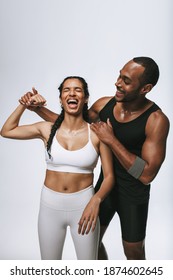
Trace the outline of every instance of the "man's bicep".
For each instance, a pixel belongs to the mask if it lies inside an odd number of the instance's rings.
[[[142,159],[146,161],[146,164],[143,172],[142,175],[143,176],[149,179],[147,180],[151,182],[154,179],[158,172],[165,158],[166,150],[166,144],[167,134],[166,132],[161,134],[161,132],[159,129],[157,132],[155,131],[152,132],[146,139],[143,145],[141,157],[142,157]]]
[[[148,163],[153,162],[157,162],[157,164],[161,164],[163,161],[165,157],[166,149],[166,143],[169,130],[169,122],[167,118],[162,114],[158,113],[159,114],[156,113],[153,119],[151,118],[148,123],[147,125],[146,134],[146,139],[143,146],[142,152],[142,156],[145,161],[146,159]]]
[[[94,108],[90,107],[92,108],[90,108],[88,114],[89,112],[89,118],[90,122],[97,122],[99,119],[99,112],[95,111]]]
[[[157,165],[159,167],[162,163],[165,157],[166,148],[166,144],[165,141],[161,140],[157,140],[157,141],[154,139],[150,139],[146,140],[143,146],[141,158],[145,160],[148,166],[150,167],[150,166],[154,168],[155,167],[156,169]]]

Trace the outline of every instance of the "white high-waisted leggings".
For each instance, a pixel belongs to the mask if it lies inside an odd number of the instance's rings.
[[[58,260],[62,259],[62,253],[66,235],[67,227],[69,226],[74,245],[76,251],[77,259],[84,260],[93,260],[97,259],[98,247],[99,240],[100,226],[99,219],[97,219],[97,224],[94,232],[90,231],[89,234],[83,234],[85,235],[78,234],[78,223],[82,215],[84,209],[87,204],[91,198],[94,194],[94,190],[93,185],[81,191],[73,193],[62,193],[54,191],[50,189],[43,185],[41,196],[40,207],[38,222],[38,229],[41,257],[44,260]]]

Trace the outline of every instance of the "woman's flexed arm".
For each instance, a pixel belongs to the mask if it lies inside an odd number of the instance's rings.
[[[0,132],[1,136],[8,138],[15,139],[22,139],[20,140],[39,138],[44,139],[43,134],[43,129],[41,129],[43,125],[43,122],[33,124],[29,125],[23,125],[19,126],[19,122],[22,115],[26,108],[26,107],[20,104],[8,118],[4,124]]]

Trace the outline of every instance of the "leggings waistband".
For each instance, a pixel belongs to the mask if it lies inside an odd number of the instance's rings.
[[[67,193],[57,192],[50,189],[44,185],[43,186],[41,194],[41,203],[47,206],[48,207],[58,210],[63,210],[70,211],[79,209],[85,207],[94,194],[94,190],[93,185],[90,186],[84,189],[77,192],[71,193]]]

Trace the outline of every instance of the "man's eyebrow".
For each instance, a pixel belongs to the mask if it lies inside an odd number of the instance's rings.
[[[131,78],[125,75],[123,75],[121,74],[122,72],[120,69],[120,76],[125,80],[126,79],[130,81],[132,81]]]

